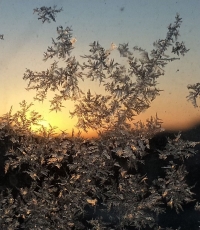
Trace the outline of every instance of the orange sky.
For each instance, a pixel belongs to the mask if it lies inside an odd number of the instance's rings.
[[[188,102],[185,97],[188,93],[187,88],[181,88],[181,84],[182,80],[180,74],[181,73],[177,73],[176,79],[172,80],[174,84],[166,85],[165,80],[168,76],[166,72],[166,75],[160,81],[159,88],[164,90],[160,94],[152,103],[150,108],[144,112],[139,115],[135,117],[135,121],[141,120],[145,122],[146,119],[157,114],[159,118],[163,120],[163,128],[173,130],[181,130],[186,129],[192,127],[195,123],[200,122],[199,115],[199,108],[194,108],[192,104]],[[65,108],[63,108],[62,112],[49,112],[49,101],[42,102],[44,103],[35,102],[32,108],[42,114],[45,120],[53,126],[58,127],[57,132],[64,131],[64,130],[71,135],[71,132],[77,122],[77,118],[70,118],[69,110],[72,111],[73,109],[73,102],[68,101],[64,103]],[[98,88],[98,84],[94,82],[88,82],[88,87],[95,90],[96,94],[97,93],[103,92]],[[87,133],[82,132],[83,136],[88,137],[96,136],[96,132],[91,130]],[[15,105],[14,110],[20,107]],[[34,96],[34,92],[30,92],[31,95]]]
[[[152,103],[150,108],[135,118],[135,119],[144,121],[151,116],[155,116],[156,112],[159,118],[163,120],[163,128],[168,129],[177,129],[181,130],[193,126],[196,122],[200,121],[198,108],[194,108],[191,103],[187,102],[186,97],[188,95],[187,84],[195,82],[193,79],[198,79],[198,75],[193,62],[193,66],[186,64],[190,58],[191,54],[189,52],[188,55],[184,57],[179,61],[169,64],[165,70],[165,75],[160,77],[158,80],[158,88],[164,90],[160,92],[160,95]],[[51,92],[47,99],[42,103],[32,101],[36,93],[33,91],[25,91],[26,83],[22,79],[16,76],[23,76],[23,69],[16,69],[15,74],[16,77],[9,80],[9,84],[5,84],[2,89],[4,93],[1,98],[4,103],[0,106],[0,114],[4,114],[9,111],[11,105],[13,107],[13,111],[19,110],[19,102],[25,99],[28,103],[33,102],[34,104],[33,109],[41,114],[47,122],[54,126],[58,127],[57,132],[64,130],[70,134],[77,121],[76,117],[72,119],[70,117],[69,110],[73,112],[73,102],[68,101],[63,104],[66,107],[60,112],[49,112],[50,105],[48,101],[52,98],[53,94]],[[81,83],[83,91],[86,92],[90,88],[92,93],[103,93],[102,89],[97,82],[91,82],[87,80]],[[13,70],[7,68],[4,72],[9,79],[9,76],[13,76]],[[81,133],[86,137],[90,137],[95,136],[95,132],[90,131],[87,133]],[[15,65],[18,66],[20,59],[16,59]],[[44,68],[49,68],[49,63],[45,63],[46,67]],[[41,69],[40,65],[38,63],[38,69]],[[186,69],[190,66],[190,69]]]

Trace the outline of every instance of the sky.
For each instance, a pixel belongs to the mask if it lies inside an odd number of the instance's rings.
[[[23,79],[26,68],[35,71],[43,71],[50,67],[53,60],[43,61],[43,54],[51,44],[51,38],[56,38],[57,34],[56,30],[57,26],[72,27],[74,36],[77,40],[75,47],[71,55],[81,60],[80,55],[88,54],[89,48],[89,44],[94,41],[98,41],[104,48],[109,48],[113,41],[117,46],[121,43],[129,43],[129,47],[139,46],[149,52],[153,49],[153,42],[161,38],[165,38],[168,25],[174,22],[175,16],[178,12],[183,20],[180,30],[181,37],[180,38],[190,50],[186,55],[179,60],[169,63],[165,69],[165,75],[158,79],[159,89],[165,90],[152,103],[148,110],[136,117],[136,121],[140,119],[144,121],[151,116],[159,115],[157,116],[163,120],[163,127],[167,129],[174,129],[182,130],[190,127],[200,121],[199,112],[199,108],[194,108],[192,104],[187,101],[186,97],[188,94],[187,85],[199,82],[200,61],[200,29],[199,25],[200,19],[200,0],[165,0],[161,1],[157,0],[76,0],[0,0],[0,34],[4,34],[4,40],[0,40],[0,95],[1,101],[0,112],[0,116],[8,112],[12,106],[14,111],[19,110],[19,103],[24,99],[29,103],[34,102],[33,109],[41,114],[47,122],[53,126],[57,126],[58,130],[66,130],[70,132],[77,122],[77,118],[71,119],[68,111],[73,111],[73,102],[67,102],[64,104],[65,108],[60,112],[49,112],[49,100],[53,97],[50,93],[47,100],[41,103],[33,101],[36,91],[26,91],[27,83]],[[34,8],[57,5],[58,8],[62,7],[63,11],[56,15],[56,22],[44,23],[32,12]],[[97,93],[103,93],[97,82],[92,82],[86,81],[81,85],[84,92],[90,88]],[[117,60],[126,65],[126,63],[123,58],[120,59],[117,51],[114,51]],[[86,136],[96,135],[91,131]]]

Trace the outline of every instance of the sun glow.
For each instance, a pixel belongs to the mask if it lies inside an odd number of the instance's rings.
[[[35,132],[39,131],[42,127],[46,130],[48,131],[51,127],[51,125],[45,120],[41,120],[37,122],[37,124],[31,126],[31,130]]]
[[[38,125],[40,125],[47,129],[51,126],[50,125],[46,120],[42,120],[38,122]]]

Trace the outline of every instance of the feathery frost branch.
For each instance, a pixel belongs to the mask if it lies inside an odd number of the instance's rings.
[[[44,6],[39,8],[35,8],[33,11],[33,13],[37,13],[39,17],[38,16],[38,20],[42,20],[43,23],[47,21],[49,23],[50,23],[52,19],[55,23],[56,19],[55,21],[56,14],[62,11],[62,8],[58,9],[55,8],[58,6],[54,5],[53,7],[46,7]]]

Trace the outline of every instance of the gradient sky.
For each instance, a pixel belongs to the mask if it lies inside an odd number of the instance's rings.
[[[139,46],[151,52],[153,42],[161,38],[165,38],[167,30],[167,26],[174,21],[177,12],[184,19],[180,29],[181,38],[190,50],[181,60],[175,61],[169,64],[165,69],[165,75],[158,79],[159,84],[159,88],[164,90],[161,94],[152,104],[151,108],[136,118],[144,120],[152,115],[153,117],[157,113],[159,118],[163,120],[163,127],[173,129],[183,129],[192,125],[199,120],[200,122],[199,109],[194,109],[191,103],[187,102],[186,97],[188,94],[187,85],[200,82],[199,72],[200,72],[200,0],[165,0],[161,1],[157,0],[52,0],[0,0],[0,34],[4,34],[4,40],[0,40],[0,95],[1,101],[0,112],[0,116],[8,112],[12,105],[14,111],[19,110],[19,103],[25,99],[28,103],[32,102],[35,95],[35,91],[25,91],[27,84],[23,79],[26,68],[36,71],[46,70],[54,60],[42,61],[43,54],[51,43],[51,38],[57,38],[56,27],[62,25],[63,27],[72,26],[74,36],[77,40],[72,54],[79,60],[80,55],[88,54],[88,44],[94,41],[99,41],[101,45],[107,49],[113,41],[117,46],[121,43],[129,43],[129,47]],[[49,112],[49,104],[47,99],[43,104],[35,101],[33,109],[43,115],[45,120],[62,130],[67,129],[70,133],[76,122],[76,119],[70,119],[68,111],[73,109],[73,103],[65,103],[66,108],[61,113]],[[42,21],[37,19],[37,15],[33,13],[33,8],[57,5],[58,8],[62,7],[63,11],[58,14],[55,22],[42,24]],[[97,93],[101,92],[97,83],[85,82],[82,86],[85,93],[88,88],[96,89]],[[122,57],[120,62],[124,62]],[[118,55],[117,51],[113,51]]]

